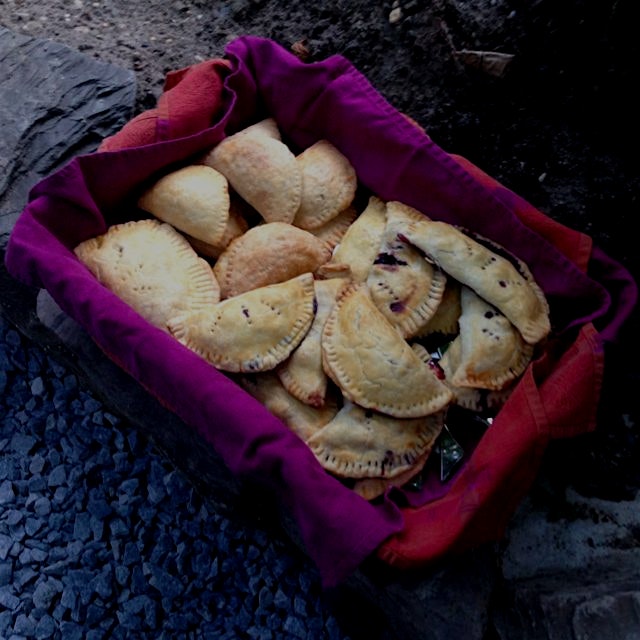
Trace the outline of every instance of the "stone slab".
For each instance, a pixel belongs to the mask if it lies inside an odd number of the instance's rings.
[[[136,87],[134,72],[90,58],[55,42],[28,37],[0,27],[0,244],[6,243],[6,238],[25,204],[30,188],[42,178],[62,166],[74,156],[93,151],[104,137],[118,130],[132,116]]]

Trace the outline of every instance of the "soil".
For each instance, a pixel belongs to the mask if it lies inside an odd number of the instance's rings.
[[[435,142],[449,152],[463,155],[553,218],[591,235],[598,246],[638,277],[640,266],[632,229],[638,206],[640,179],[636,150],[639,141],[638,98],[633,88],[639,54],[631,0],[555,2],[551,0],[440,0],[428,3],[409,0],[311,2],[267,0],[232,0],[225,3],[190,0],[133,2],[124,0],[44,0],[40,2],[0,0],[0,24],[21,33],[59,41],[98,59],[134,70],[138,81],[136,111],[154,107],[168,71],[224,54],[224,46],[238,35],[252,34],[270,38],[305,54],[308,62],[339,53],[349,59],[394,106],[421,124]],[[637,312],[618,345],[609,345],[599,427],[595,433],[550,447],[544,481],[534,491],[545,491],[549,481],[562,487],[570,484],[586,495],[623,499],[634,495],[640,486],[637,390],[640,382],[637,365],[640,343],[632,331],[639,325]],[[454,52],[464,50],[513,55],[502,75],[471,65]]]

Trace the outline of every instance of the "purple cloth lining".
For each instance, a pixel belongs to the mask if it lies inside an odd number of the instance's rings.
[[[389,499],[375,506],[365,501],[324,472],[304,443],[242,389],[165,333],[153,327],[98,282],[71,252],[76,243],[103,232],[107,226],[136,216],[135,197],[145,182],[218,142],[227,133],[267,113],[276,117],[286,137],[301,148],[324,136],[349,156],[365,184],[385,199],[399,199],[437,217],[468,226],[500,242],[538,268],[534,271],[552,301],[556,327],[561,329],[606,315],[621,323],[630,309],[622,303],[613,308],[606,287],[582,274],[550,245],[519,223],[509,209],[493,197],[447,155],[395,111],[345,59],[337,57],[306,66],[275,43],[248,36],[234,41],[227,49],[235,68],[226,81],[227,109],[219,124],[196,135],[132,149],[80,156],[33,188],[28,204],[16,224],[7,248],[6,265],[12,275],[28,284],[46,288],[62,309],[81,324],[101,348],[210,443],[235,475],[254,478],[272,487],[296,519],[303,541],[326,586],[341,582],[388,537],[403,528],[402,512]],[[621,288],[627,291],[634,284],[609,260]]]

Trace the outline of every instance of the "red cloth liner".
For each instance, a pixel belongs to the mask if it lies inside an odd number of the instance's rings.
[[[98,151],[113,151],[125,148],[141,146],[193,134],[211,126],[221,114],[223,106],[223,81],[231,66],[227,60],[217,59],[207,61],[169,73],[166,78],[162,94],[159,99],[157,107],[141,113],[124,126],[117,134],[105,139],[99,147]]]

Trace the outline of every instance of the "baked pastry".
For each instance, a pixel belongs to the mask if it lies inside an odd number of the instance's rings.
[[[274,118],[269,117],[255,123],[246,127],[242,130],[245,135],[254,136],[258,136],[262,135],[277,140],[281,140],[281,134],[278,126]]]
[[[374,477],[357,479],[353,484],[352,490],[366,500],[371,501],[385,494],[390,487],[401,487],[409,482],[422,471],[432,451],[432,447],[428,447],[421,455],[417,456],[412,464],[408,465],[407,469],[393,478],[381,477]]]
[[[352,277],[355,282],[364,282],[378,253],[386,223],[386,207],[384,201],[375,196],[371,196],[366,208],[351,225],[346,232],[340,243],[335,249],[330,263],[334,265],[344,265],[348,266]]]
[[[268,222],[278,221],[292,223],[300,204],[302,189],[302,175],[293,153],[281,140],[269,134],[269,125],[260,124],[246,128],[224,139],[204,157],[203,163],[217,170],[225,176],[235,191],[255,209]]]
[[[443,412],[415,419],[399,419],[360,407],[347,401],[334,418],[306,441],[323,468],[339,476],[351,478],[393,478],[411,469],[418,458],[431,449],[443,426]]]
[[[291,356],[277,368],[277,373],[283,385],[288,392],[303,403],[317,407],[324,405],[328,379],[322,365],[322,358],[321,337],[325,322],[334,304],[339,292],[345,284],[344,279],[337,278],[326,280],[314,280],[316,307],[316,313],[310,329],[298,347],[292,352]]]
[[[432,261],[455,279],[473,289],[480,296],[503,313],[517,328],[528,343],[535,344],[547,336],[550,330],[549,308],[543,293],[528,271],[523,272],[521,263],[515,261],[518,267],[506,258],[480,243],[450,224],[430,220],[418,212],[404,205],[407,224],[401,236],[422,251]]]
[[[322,407],[313,407],[300,401],[289,393],[284,387],[276,374],[272,370],[250,376],[245,375],[240,378],[239,383],[246,391],[263,404],[272,413],[279,418],[295,433],[304,441],[311,437],[334,417],[338,411],[338,403],[335,394],[329,394]]]
[[[232,241],[218,259],[214,267],[214,272],[220,285],[222,298],[228,298],[267,285],[285,281],[306,272],[312,272],[331,259],[331,249],[327,244],[307,231],[283,222],[272,222],[258,225]]]
[[[424,337],[434,334],[451,335],[457,334],[459,330],[458,321],[461,313],[460,292],[461,286],[459,282],[451,278],[447,278],[442,298],[434,314],[419,331],[415,336]]]
[[[348,229],[358,216],[358,213],[354,206],[349,206],[320,227],[308,231],[320,239],[328,243],[332,250],[341,242]]]
[[[171,333],[183,344],[200,355],[217,368],[232,372],[256,372],[270,370],[287,358],[307,333],[314,316],[314,292],[313,277],[309,272],[285,282],[262,287],[230,298],[197,313],[187,314],[172,319],[168,326]]]
[[[297,226],[309,230],[319,228],[351,205],[356,193],[357,179],[355,170],[348,159],[332,144],[326,140],[319,140],[297,156],[296,160],[302,175],[302,188],[300,205],[293,222]]]
[[[464,286],[461,290],[461,303],[462,313],[459,320],[460,333],[447,349],[440,363],[446,375],[447,380],[454,386],[480,388],[498,390],[502,389],[522,374],[533,356],[533,346],[525,342],[521,334],[501,312],[481,298],[472,290]]]
[[[166,330],[168,321],[175,316],[213,307],[220,300],[220,289],[209,264],[197,255],[185,238],[170,225],[153,219],[145,219],[112,226],[102,235],[86,240],[75,247],[74,252],[100,282],[123,300],[154,326]]]
[[[385,228],[377,255],[372,264],[366,281],[375,304],[387,319],[406,338],[412,337],[418,333],[435,313],[443,296],[446,281],[446,277],[442,271],[425,260],[421,252],[397,238],[403,229],[404,217],[397,215],[397,208],[388,205]]]
[[[224,236],[229,215],[230,200],[227,179],[215,169],[201,165],[190,165],[167,174],[158,180],[142,194],[138,201],[138,206],[152,215],[197,239],[212,244],[219,243]]]
[[[245,218],[237,212],[233,204],[233,199],[229,210],[229,215],[222,238],[217,243],[209,243],[191,236],[185,233],[185,236],[191,245],[200,255],[213,259],[217,259],[227,246],[236,238],[240,236],[248,230],[248,224]]]
[[[450,391],[416,355],[406,341],[377,308],[371,299],[368,289],[365,284],[352,284],[343,288],[325,324],[322,337],[323,365],[326,373],[340,388],[345,396],[358,405],[400,418],[414,418],[437,412],[447,405],[452,396]]]
[[[459,358],[459,354],[454,356],[455,352],[459,350],[456,346],[446,359],[434,360],[426,348],[421,343],[413,343],[412,348],[422,361],[427,364],[442,377],[444,383],[449,387],[453,394],[451,404],[479,413],[486,411],[496,411],[502,407],[513,391],[513,384],[499,390],[492,390],[470,387],[464,387],[453,385],[447,376],[452,376],[451,363]]]

